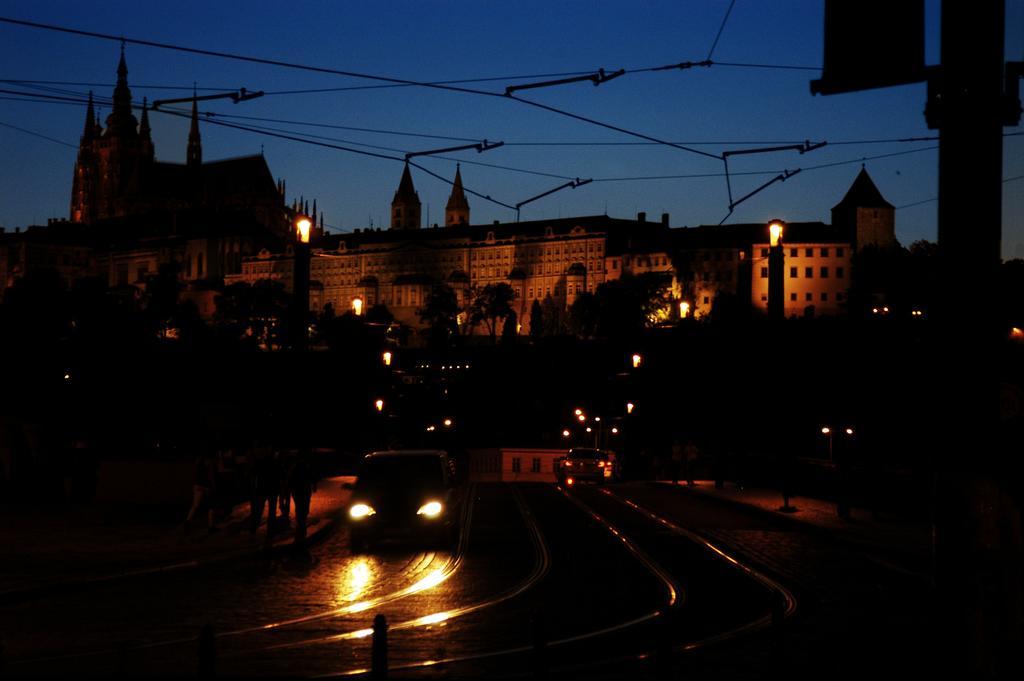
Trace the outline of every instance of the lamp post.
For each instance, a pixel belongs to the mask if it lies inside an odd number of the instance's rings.
[[[308,346],[308,327],[310,280],[310,236],[312,225],[310,218],[304,215],[299,215],[295,221],[295,229],[293,289],[293,315],[292,334],[293,348],[298,351],[305,351]]]
[[[780,220],[772,220],[768,225],[770,246],[768,260],[768,315],[770,319],[779,320],[784,319],[784,280],[783,276],[784,258],[782,239],[785,224]]]
[[[827,436],[828,448],[828,456],[830,464],[833,462],[833,435],[832,430],[829,426],[825,426],[821,428],[821,433]]]

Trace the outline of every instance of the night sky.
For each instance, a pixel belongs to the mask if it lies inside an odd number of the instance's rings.
[[[201,94],[245,88],[268,93],[249,102],[212,101],[201,104],[200,111],[277,121],[217,118],[389,156],[480,141],[504,141],[506,146],[482,154],[466,151],[418,159],[428,169],[451,178],[459,159],[467,188],[512,205],[576,178],[596,180],[523,206],[522,220],[605,213],[617,217],[670,213],[672,226],[718,223],[727,214],[728,202],[721,161],[635,138],[503,98],[414,87],[381,87],[377,81],[228,60],[129,44],[125,51],[135,100],[188,96],[195,82]],[[462,86],[501,94],[508,85],[561,77],[567,73],[640,69],[707,59],[730,4],[728,0],[689,2],[378,2],[359,7],[355,3],[309,2],[290,7],[280,2],[49,2],[6,0],[0,15],[107,34],[423,82],[494,77]],[[784,169],[804,171],[739,205],[728,221],[830,220],[829,209],[841,199],[863,161],[885,197],[897,207],[897,238],[903,243],[936,238],[936,141],[838,144],[934,135],[923,119],[925,84],[827,97],[811,97],[808,84],[818,70],[720,66],[626,74],[597,88],[586,82],[518,93],[524,98],[714,154],[730,149],[826,140],[830,145],[804,155],[792,151],[733,158],[733,197],[746,194]],[[288,197],[316,198],[334,232],[387,224],[390,202],[401,173],[401,163],[204,124],[202,128],[204,161],[264,152],[273,174],[287,181]],[[10,229],[67,216],[73,165],[86,107],[79,103],[26,101],[22,96],[0,92],[0,224]],[[80,98],[93,88],[99,98],[111,96],[119,51],[117,42],[0,23],[0,89]],[[710,58],[717,62],[821,68],[823,2],[736,0]],[[1024,257],[1024,134],[1004,139],[1003,257]],[[184,162],[188,121],[156,112],[150,117],[158,160]],[[425,221],[441,222],[450,186],[414,169]],[[1006,59],[1024,60],[1024,0],[1008,1]],[[939,2],[926,3],[926,63],[939,63]],[[473,223],[515,219],[515,211],[470,195]],[[621,179],[703,174],[713,176],[663,179]],[[316,93],[288,91],[360,88]]]

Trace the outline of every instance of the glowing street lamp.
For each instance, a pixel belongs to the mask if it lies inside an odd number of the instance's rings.
[[[583,414],[582,410],[580,408],[576,408],[574,411],[574,413],[577,417]]]
[[[310,242],[310,236],[312,225],[311,220],[306,216],[302,215],[297,218],[295,222],[296,231],[298,240],[302,243],[307,244]]]
[[[679,304],[679,310],[680,318],[684,319],[689,317],[690,311],[690,303],[687,301],[681,301]]]
[[[770,246],[775,247],[779,246],[782,238],[783,230],[783,223],[778,220],[774,220],[769,225]]]
[[[785,286],[783,276],[784,255],[782,245],[784,223],[780,220],[772,220],[768,226],[770,247],[768,257],[768,315],[771,319],[780,320],[784,318],[784,304],[783,300]]]
[[[631,414],[635,407],[634,403],[630,402],[628,402],[626,406],[627,410],[627,414]]]
[[[617,427],[613,427],[611,430],[611,432],[613,435],[618,434],[619,431]]]
[[[577,419],[582,423],[583,422],[585,422],[586,418],[584,414],[583,415],[582,413],[577,415]]]
[[[382,359],[385,366],[390,366],[392,361],[392,354],[389,350],[382,353]]]
[[[639,353],[632,354],[632,364],[633,368],[638,368],[642,362],[642,357]]]
[[[452,419],[448,418],[447,418],[443,420],[443,423],[444,427],[449,428],[453,425],[453,423]]]
[[[363,300],[359,297],[357,297],[352,300],[352,307],[353,313],[357,316],[361,316],[363,307]]]
[[[567,429],[563,429],[562,434],[563,438],[568,438],[571,436],[571,432]]]
[[[384,400],[382,399],[377,399],[374,403],[377,412],[382,412],[384,407]]]

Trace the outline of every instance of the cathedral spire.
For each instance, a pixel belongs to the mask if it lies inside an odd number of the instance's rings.
[[[95,131],[95,113],[93,99],[93,92],[90,90],[84,127],[81,139],[82,144],[89,142],[93,139]]]
[[[188,138],[187,155],[187,165],[190,167],[199,167],[202,163],[202,153],[198,119],[198,112],[196,96],[196,90],[194,85],[193,99],[192,102],[191,125]]]
[[[457,164],[457,169],[451,193],[446,206],[445,215],[445,225],[449,226],[469,223],[469,218],[470,208],[463,187],[461,176],[460,164]]]
[[[123,44],[122,43],[119,64],[117,70],[117,83],[113,95],[113,105],[111,113],[107,118],[107,135],[115,135],[125,137],[134,137],[137,133],[137,122],[132,113],[132,106],[131,93],[127,83],[128,70],[126,64]]]

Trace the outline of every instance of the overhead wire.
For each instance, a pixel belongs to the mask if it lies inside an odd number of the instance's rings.
[[[732,10],[735,4],[735,0],[731,0],[726,12],[720,25],[717,33],[707,55],[706,60],[710,61],[716,47],[728,20]]]

